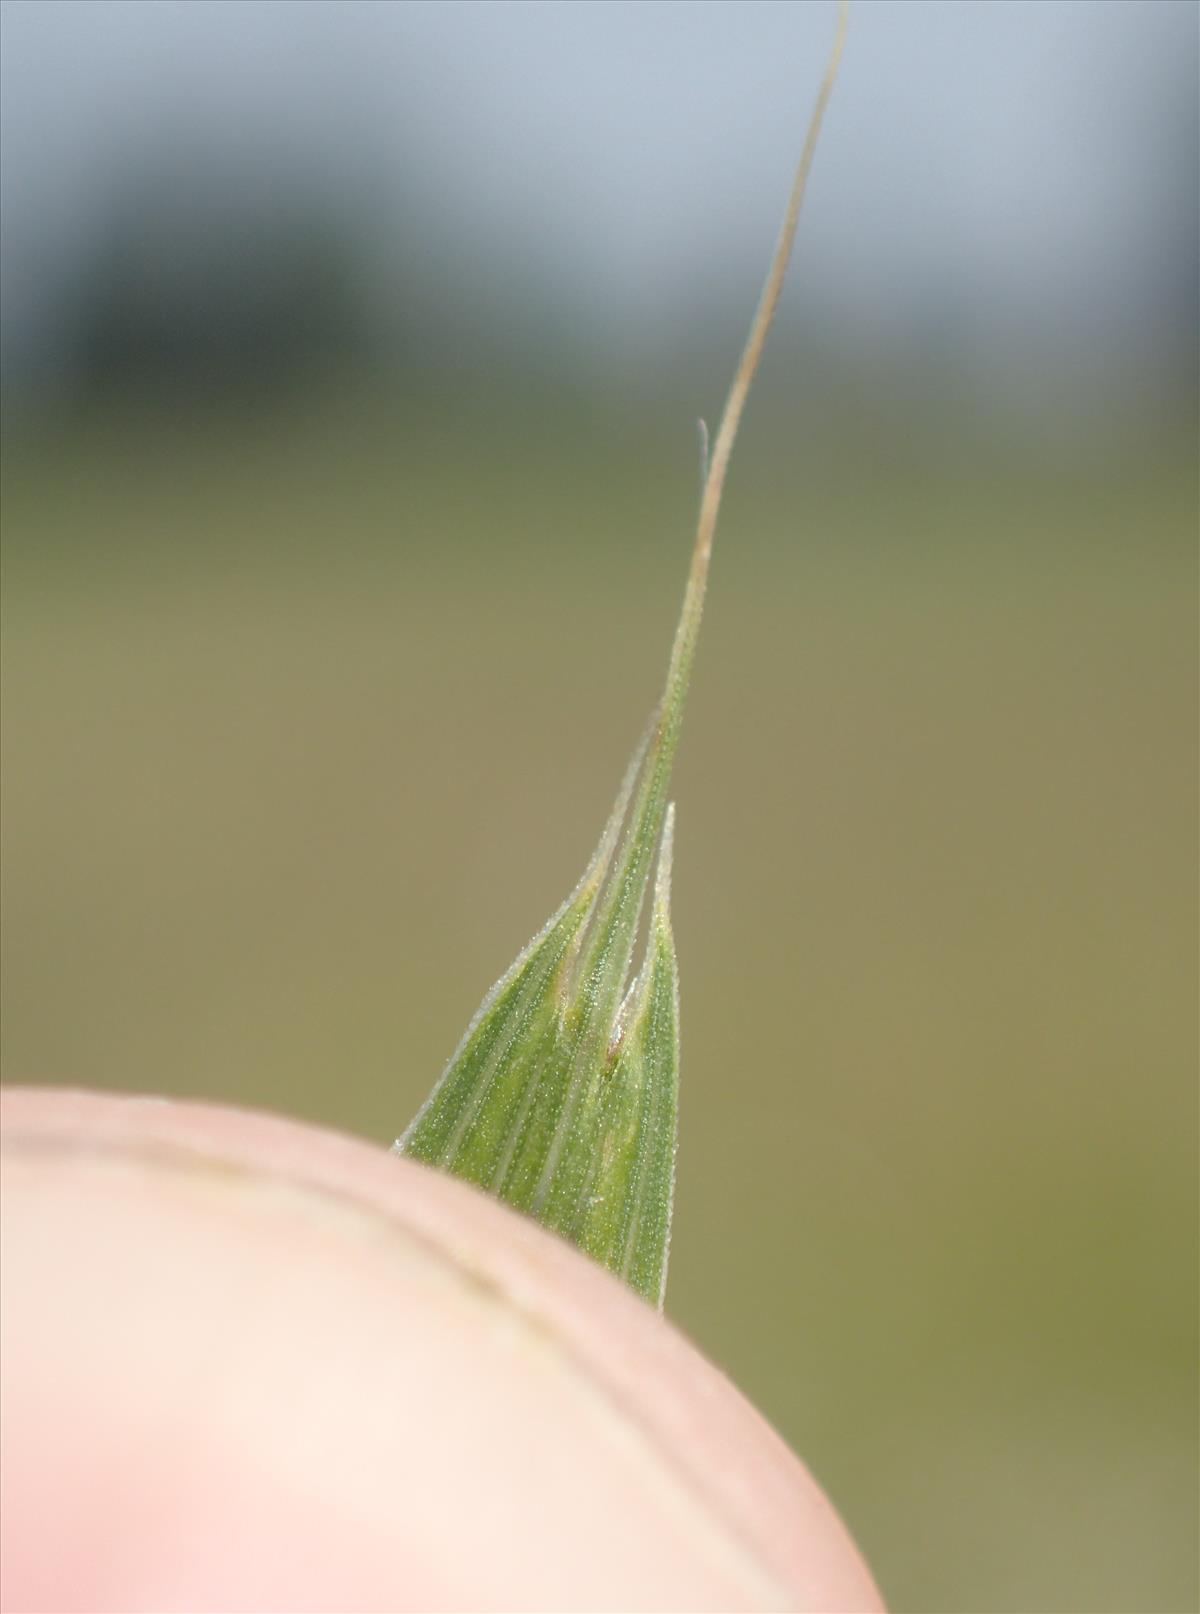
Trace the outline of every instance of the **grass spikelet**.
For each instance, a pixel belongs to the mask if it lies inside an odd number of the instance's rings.
[[[848,7],[841,0],[833,49],[821,84],[761,298],[710,450],[702,434],[703,487],[691,563],[663,691],[645,739],[634,755],[595,853],[576,889],[488,994],[429,1098],[395,1146],[398,1151],[461,1176],[551,1227],[615,1272],[654,1305],[662,1306],[674,1189],[679,1077],[678,972],[669,912],[674,818],[668,791],[703,608],[712,547],[728,464],[748,395],[781,293],[816,143],[842,51]],[[658,865],[644,957],[630,985],[643,907],[654,866]]]

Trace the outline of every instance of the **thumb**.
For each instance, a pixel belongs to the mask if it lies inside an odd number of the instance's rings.
[[[16,1089],[3,1096],[3,1430],[0,1469],[4,1606],[15,1609],[880,1608],[877,1592],[845,1529],[807,1472],[733,1387],[674,1330],[601,1269],[527,1221],[464,1185],[355,1141],[288,1121],[216,1107]]]

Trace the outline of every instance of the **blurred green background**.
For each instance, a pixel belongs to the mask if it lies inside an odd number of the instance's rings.
[[[1194,69],[1177,70],[1196,25],[1190,6],[944,7],[859,7],[784,317],[734,463],[677,781],[676,917],[683,1011],[682,1143],[668,1311],[801,1451],[845,1514],[896,1610],[1189,1610],[1197,1597],[1197,810]],[[3,1067],[5,1079],[176,1093],[291,1111],[387,1143],[413,1114],[484,992],[581,872],[664,670],[696,505],[695,415],[715,416],[760,279],[796,133],[832,22],[824,7],[578,7],[465,7],[161,7],[133,91],[113,66],[142,6],[5,7],[5,420],[3,498]],[[512,239],[495,217],[449,224],[457,170],[410,129],[398,180],[379,167],[362,193],[305,165],[225,168],[193,134],[253,105],[258,157],[272,128],[309,129],[317,102],[260,96],[254,49],[321,16],[347,47],[321,106],[343,108],[382,15],[405,84],[437,69],[447,124],[487,135],[487,109],[453,72],[504,25],[533,52],[506,94],[594,68],[612,102],[580,195],[519,196]],[[1135,85],[1118,130],[1128,184],[1064,245],[1039,179],[1001,167],[1002,122],[970,121],[973,103],[1016,96],[1032,27],[1046,81],[1026,120],[1051,134],[1088,89],[1059,177],[1073,196],[1113,185],[1098,130],[1123,72]],[[612,270],[567,250],[601,175],[630,260],[647,214],[620,212],[625,173],[636,196],[660,195],[693,253],[721,245],[681,294],[664,256]],[[994,232],[1013,208],[1011,262],[955,251],[939,285],[910,241],[972,187],[993,184]],[[689,141],[736,146],[757,99],[783,154],[750,203],[729,174],[688,174]],[[930,83],[967,81],[927,122],[946,160],[887,207],[930,49]],[[66,40],[85,62],[92,118],[63,133],[36,92]],[[640,120],[657,96],[670,181],[624,168],[616,124]],[[725,127],[669,86],[716,54],[726,75]],[[546,95],[529,135],[585,153],[587,116]],[[120,124],[99,196],[74,156]],[[405,227],[384,251],[368,228],[394,203]],[[862,218],[880,232],[881,254],[850,261]],[[786,46],[801,88],[759,77]],[[171,120],[173,73],[193,119],[186,139]],[[1100,249],[1135,237],[1127,277]],[[220,64],[250,58],[244,99]]]

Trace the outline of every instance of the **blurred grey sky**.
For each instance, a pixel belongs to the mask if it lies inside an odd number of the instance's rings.
[[[742,327],[767,255],[835,20],[832,0],[568,0],[293,0],[3,0],[1,163],[4,352],[11,374],[51,354],[61,292],[136,173],[180,150],[221,184],[302,185],[358,213],[380,309],[395,295],[389,268],[410,219],[452,313],[478,307],[482,286],[517,286],[588,354],[616,366],[671,353],[694,318],[727,305],[730,335]],[[826,344],[904,358],[948,355],[962,374],[977,366],[1014,383],[1048,365],[1084,390],[1116,373],[1136,388],[1193,370],[1197,248],[1197,6],[1183,0],[855,0],[847,55],[811,188],[789,318],[802,314]]]

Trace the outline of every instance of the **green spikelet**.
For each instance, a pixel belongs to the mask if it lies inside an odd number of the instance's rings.
[[[488,994],[428,1100],[395,1146],[399,1152],[459,1175],[555,1230],[616,1273],[653,1304],[661,1306],[665,1285],[675,1170],[679,1068],[678,976],[669,911],[674,812],[668,801],[669,784],[703,605],[711,549],[724,479],[745,401],[781,291],[815,143],[842,50],[847,9],[842,3],[831,57],[821,86],[769,273],[705,472],[693,557],[664,690],[646,738],[635,753],[593,858],[574,892]],[[658,863],[644,957],[632,985],[628,985],[647,888]]]

